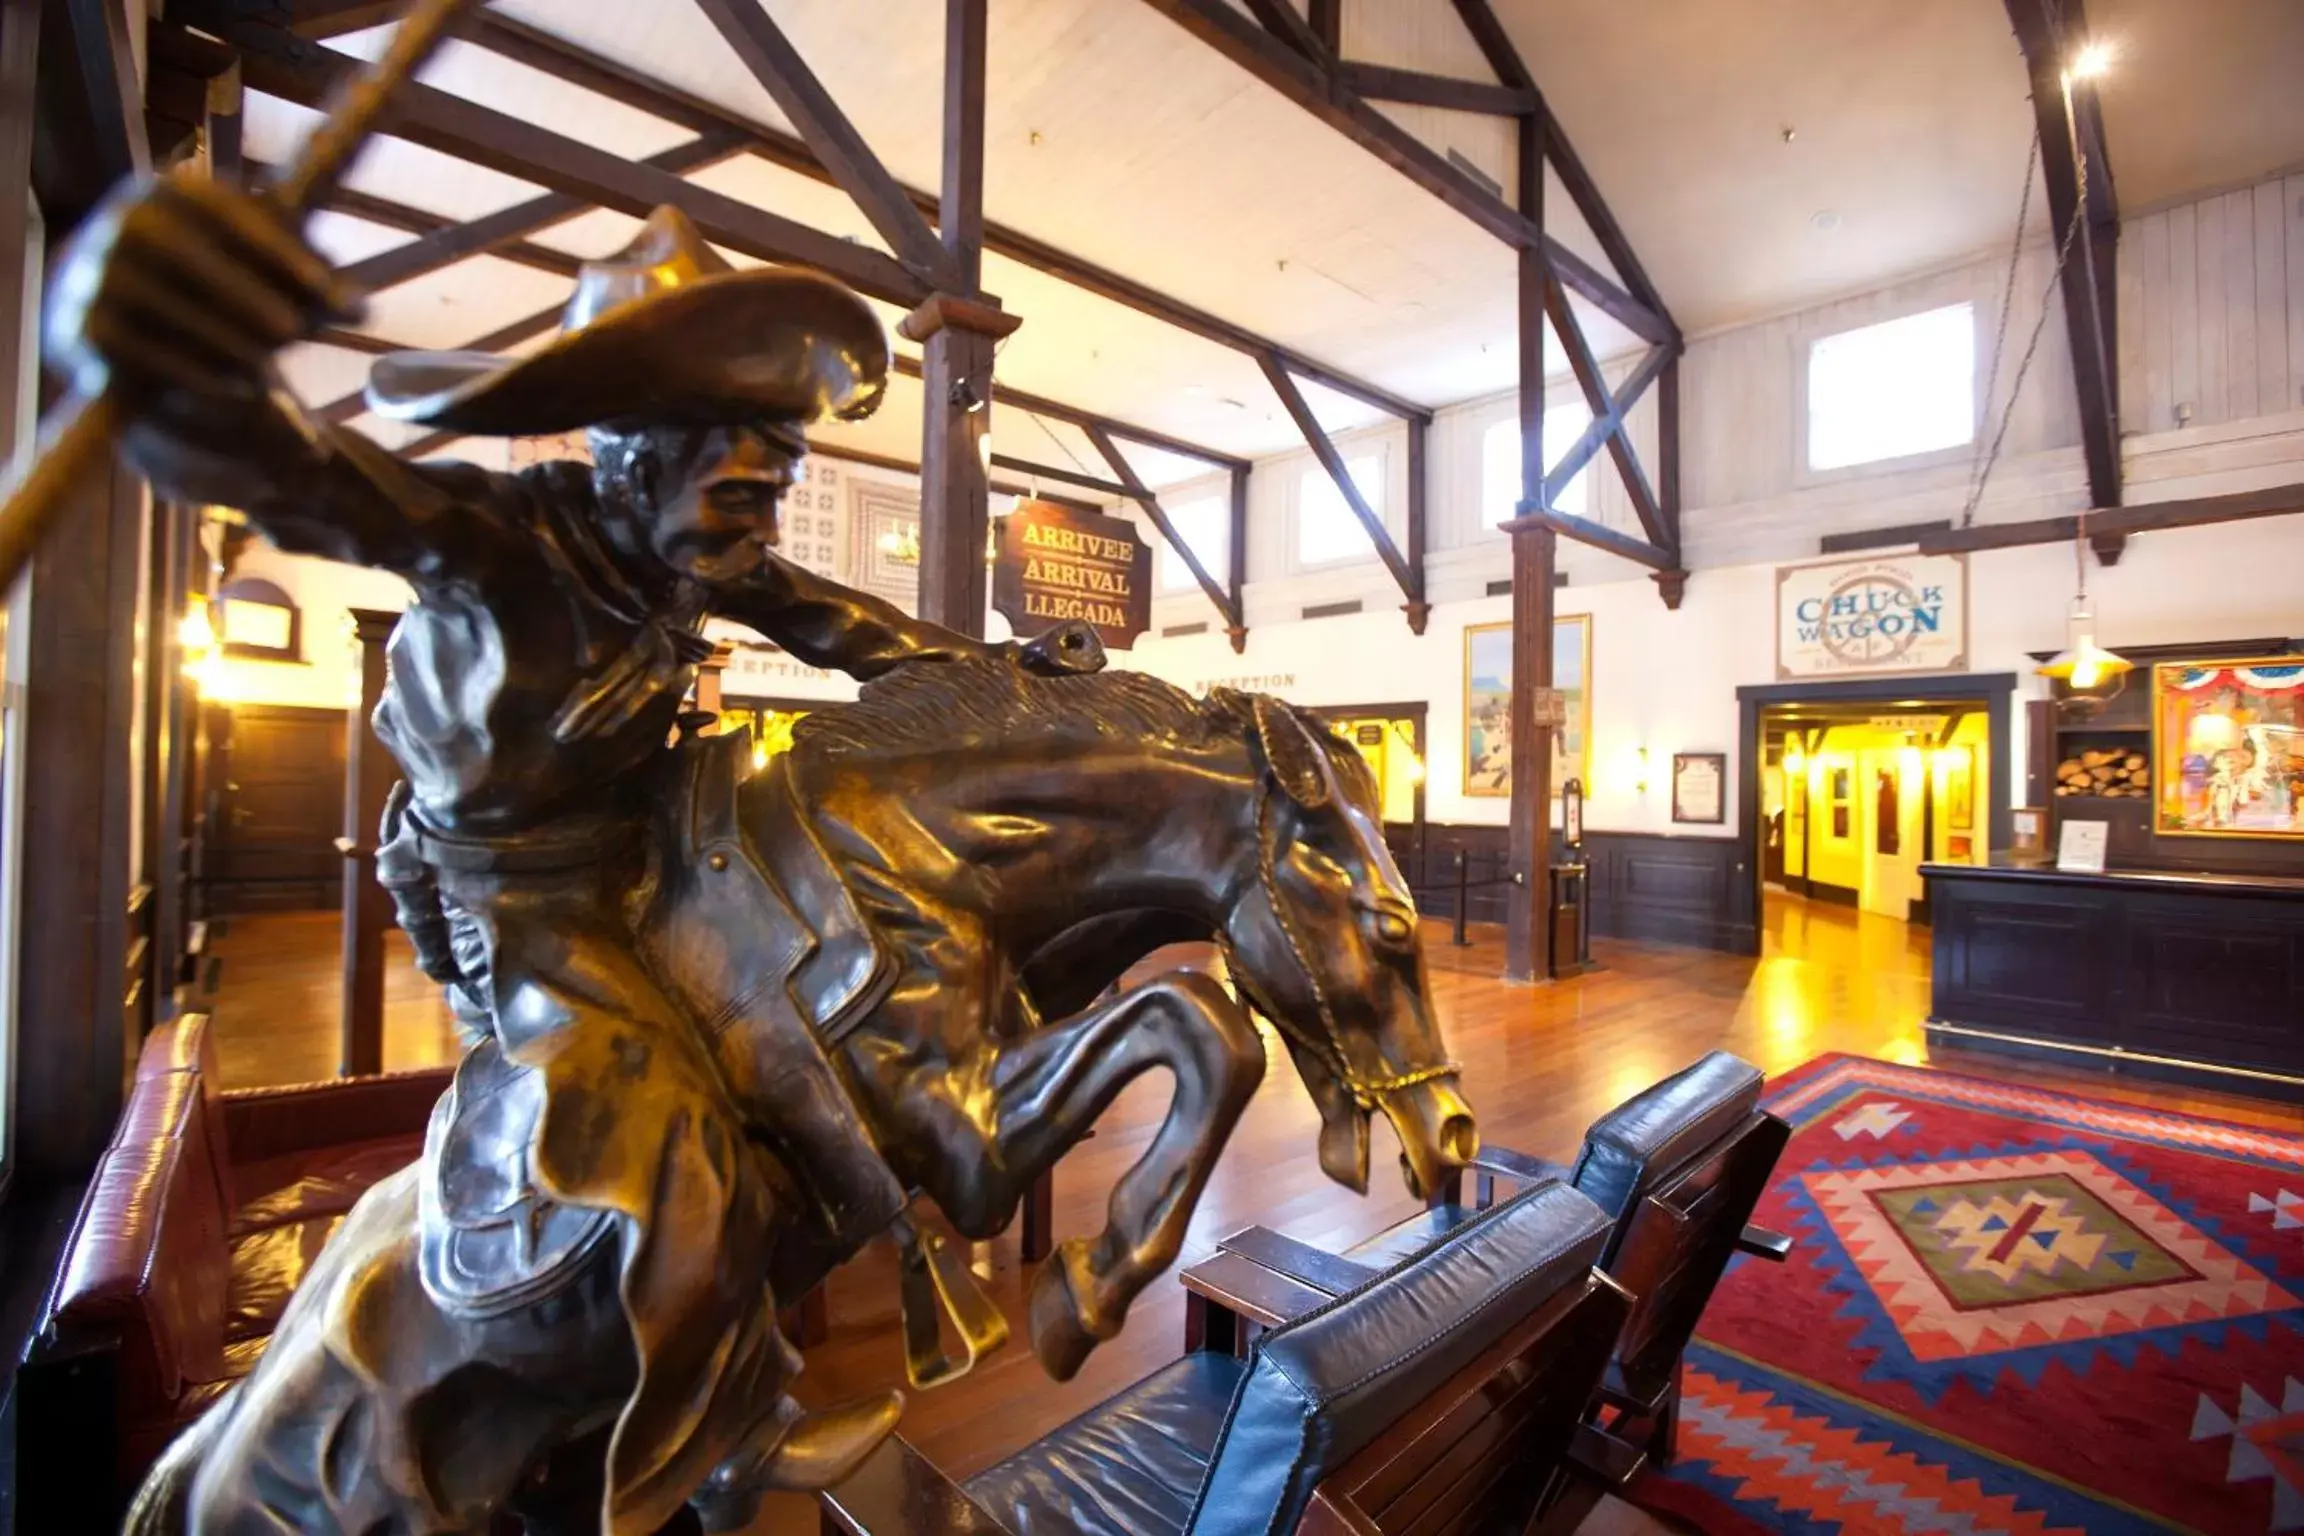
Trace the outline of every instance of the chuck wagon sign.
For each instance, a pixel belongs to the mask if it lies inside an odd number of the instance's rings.
[[[1968,661],[1967,568],[1965,554],[1891,556],[1780,567],[1777,574],[1776,675],[1779,680],[1965,670]]]
[[[1031,638],[1061,622],[1082,621],[1092,625],[1107,648],[1127,649],[1150,624],[1150,551],[1132,523],[1035,500],[1022,500],[1001,520],[993,576],[993,607],[1008,618],[1018,638]]]

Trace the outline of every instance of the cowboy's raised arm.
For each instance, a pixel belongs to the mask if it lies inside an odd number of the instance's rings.
[[[269,392],[270,366],[278,350],[355,311],[357,302],[320,257],[247,195],[202,180],[167,178],[121,187],[87,219],[51,281],[46,346],[50,363],[84,388],[109,386],[127,418],[121,444],[133,465],[172,498],[240,507],[282,548],[419,575],[444,564],[453,568],[495,537],[494,524],[468,510],[487,501],[494,478],[477,469],[417,469],[349,430],[322,427],[310,437]]]
[[[1066,626],[1023,646],[990,644],[906,615],[885,600],[845,587],[772,554],[742,583],[715,587],[711,606],[714,612],[750,627],[809,665],[839,670],[866,681],[908,661],[1015,655],[1028,669],[1044,673],[1095,671],[1103,666],[1104,655],[1092,632]]]

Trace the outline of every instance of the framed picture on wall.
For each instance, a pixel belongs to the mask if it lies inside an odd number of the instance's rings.
[[[1508,797],[1510,793],[1510,702],[1512,683],[1511,624],[1505,623],[1469,626],[1465,630],[1463,794],[1475,797]],[[1554,620],[1552,686],[1564,696],[1565,722],[1555,733],[1551,780],[1554,799],[1570,776],[1591,785],[1590,753],[1592,629],[1590,615],[1570,615]]]
[[[2159,664],[2153,668],[2151,789],[2157,801],[2153,829],[2161,835],[2304,839],[2304,655],[2249,660]]]
[[[1945,796],[1948,824],[1953,831],[1972,831],[1974,823],[1974,759],[1972,751],[1966,745],[1943,748],[1945,767]]]
[[[1725,752],[1675,753],[1673,759],[1671,816],[1675,823],[1723,823],[1725,819]]]

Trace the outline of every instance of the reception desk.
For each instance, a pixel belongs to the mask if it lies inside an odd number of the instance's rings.
[[[2304,1098],[2304,878],[2130,871],[2084,874],[1996,863],[1989,866],[1924,865],[1933,923],[1933,1002],[1926,1032],[1932,1046],[2033,1055],[2082,1071],[2090,1067],[2284,1097]]]

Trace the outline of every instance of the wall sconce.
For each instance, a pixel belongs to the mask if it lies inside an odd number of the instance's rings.
[[[1650,759],[1649,749],[1644,745],[1634,747],[1632,756],[1634,784],[1635,792],[1646,794],[1649,787]]]
[[[1807,767],[1805,753],[1798,744],[1786,746],[1782,759],[1782,767],[1787,774],[1796,776],[1803,773]]]

